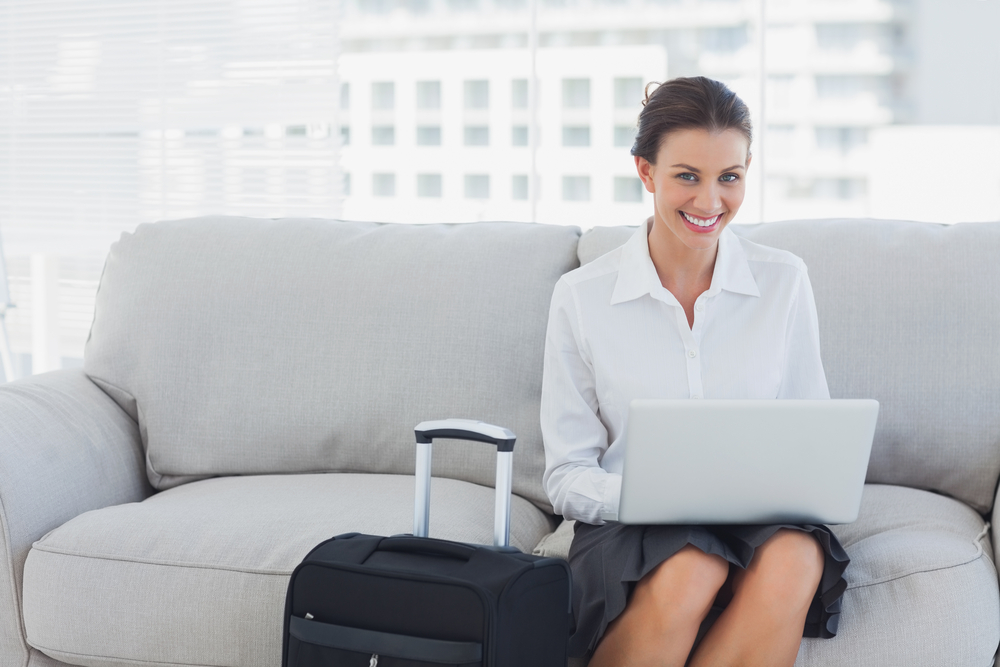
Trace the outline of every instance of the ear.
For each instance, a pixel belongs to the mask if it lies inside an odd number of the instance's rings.
[[[752,157],[752,153],[751,155],[748,151],[745,168],[748,172],[751,163]]]
[[[652,177],[653,164],[652,166],[647,159],[639,156],[634,156],[634,160],[639,178],[641,179],[647,191],[655,194],[655,186]]]

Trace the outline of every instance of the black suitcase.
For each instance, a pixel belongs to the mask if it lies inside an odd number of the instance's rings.
[[[514,433],[498,427],[468,420],[444,420],[417,425],[417,463],[414,535],[383,537],[353,533],[337,536],[316,546],[292,573],[287,594],[284,623],[283,667],[428,667],[440,665],[490,667],[565,667],[567,642],[572,624],[570,572],[564,560],[526,555],[508,545]],[[498,446],[494,547],[426,538],[429,515],[431,442],[436,438],[475,440]]]

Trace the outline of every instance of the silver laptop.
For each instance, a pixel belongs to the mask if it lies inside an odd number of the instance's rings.
[[[687,400],[633,400],[630,404],[618,521],[628,524],[678,524],[849,523],[857,519],[879,407],[876,400]]]

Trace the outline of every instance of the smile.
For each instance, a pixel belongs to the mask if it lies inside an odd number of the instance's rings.
[[[688,213],[681,211],[681,214],[686,221],[692,225],[705,229],[710,228],[717,224],[722,219],[722,214],[709,218],[702,218],[688,214]]]

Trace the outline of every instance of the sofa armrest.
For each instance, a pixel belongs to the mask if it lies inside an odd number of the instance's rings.
[[[28,648],[24,639],[21,610],[21,583],[24,563],[32,544],[43,535],[83,512],[112,505],[140,501],[153,493],[145,475],[144,458],[137,424],[80,369],[58,371],[0,385],[0,573],[0,667],[27,664]]]
[[[1000,571],[1000,540],[1000,522],[1000,506],[997,505],[1000,503],[1000,486],[998,486],[995,496],[989,527],[990,527],[992,552],[992,560],[996,568]],[[1000,666],[1000,657],[996,663]]]

